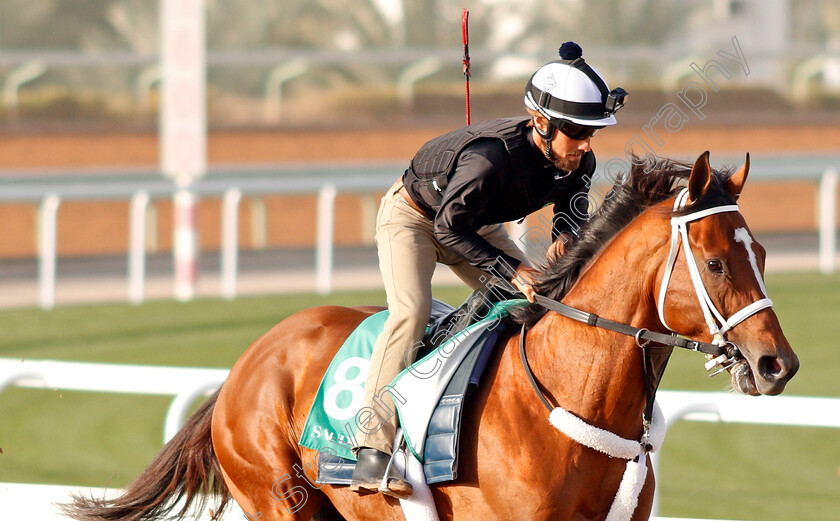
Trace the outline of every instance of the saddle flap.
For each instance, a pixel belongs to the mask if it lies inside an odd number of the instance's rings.
[[[518,300],[491,303],[485,300],[482,307],[471,316],[478,321],[457,332],[445,341],[435,350],[403,371],[393,382],[393,390],[405,400],[394,400],[407,445],[416,458],[422,463],[428,425],[433,413],[448,386],[459,389],[460,394],[464,393],[472,375],[472,369],[478,360],[481,353],[480,346],[484,346],[489,338],[496,338],[492,334],[508,314],[507,308],[520,305],[524,301]],[[470,356],[469,370],[463,371],[460,381],[454,382],[453,377]]]

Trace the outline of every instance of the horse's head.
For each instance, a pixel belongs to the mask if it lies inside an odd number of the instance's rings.
[[[660,318],[669,329],[690,337],[727,345],[735,353],[734,364],[729,367],[733,389],[744,394],[780,394],[799,368],[799,362],[784,334],[767,295],[763,280],[765,250],[754,238],[736,204],[747,177],[749,168],[749,155],[743,166],[729,178],[712,172],[707,151],[695,163],[690,174],[687,191],[666,204],[673,204],[671,252],[658,288]],[[741,353],[732,349],[733,343]]]

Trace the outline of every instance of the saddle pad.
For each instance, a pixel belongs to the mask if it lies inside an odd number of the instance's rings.
[[[472,391],[477,388],[485,367],[500,338],[507,330],[507,322],[501,322],[498,326],[486,332],[486,338],[481,340],[464,359],[445,389],[428,423],[423,454],[423,469],[427,485],[456,479],[459,455],[459,444],[464,407]]]
[[[420,461],[424,461],[424,449],[429,422],[446,388],[465,359],[485,344],[487,340],[508,314],[508,308],[521,305],[522,300],[509,300],[489,305],[475,323],[453,334],[436,349],[401,372],[392,383],[395,397],[400,395],[404,400],[394,399],[405,440],[412,454]],[[465,377],[468,381],[470,375],[471,367]],[[466,390],[465,382],[459,394]]]
[[[355,441],[356,429],[355,415],[361,407],[370,358],[376,340],[383,329],[388,313],[386,309],[368,317],[350,334],[332,360],[320,384],[299,441],[299,445],[354,461],[356,459],[351,450]],[[454,308],[444,302],[433,300],[431,317],[435,320],[452,312]]]
[[[478,381],[499,338],[506,330],[506,322],[501,322],[497,327],[483,331],[475,345],[464,358],[440,398],[428,423],[422,467],[426,483],[431,484],[454,480],[457,476],[460,432],[463,407],[471,390],[478,386]],[[355,465],[355,461],[339,457],[328,451],[321,451],[319,455],[316,484],[349,485]],[[407,450],[401,454],[405,458],[405,452],[411,453]]]
[[[347,460],[356,461],[351,448],[355,445],[356,415],[361,408],[370,357],[374,345],[387,317],[387,311],[382,311],[366,319],[351,333],[332,361],[322,380],[298,443],[303,446]],[[395,400],[406,441],[411,451],[418,460],[423,461],[423,448],[430,419],[448,383],[466,355],[472,351],[473,346],[481,343],[506,314],[509,307],[522,304],[522,300],[512,300],[492,304],[488,302],[487,311],[473,324],[449,337],[434,350],[400,374],[392,383]],[[453,310],[451,306],[437,301],[433,304],[432,321]]]

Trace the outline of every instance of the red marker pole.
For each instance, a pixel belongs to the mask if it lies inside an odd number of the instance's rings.
[[[463,71],[465,79],[465,97],[466,119],[466,124],[470,126],[470,89],[469,87],[470,71],[469,40],[468,31],[468,21],[469,11],[464,7],[462,17],[462,33],[464,50],[463,63]]]

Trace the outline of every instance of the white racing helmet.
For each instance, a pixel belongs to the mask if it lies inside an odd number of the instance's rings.
[[[524,102],[529,109],[537,111],[547,118],[554,127],[560,127],[564,121],[587,127],[602,127],[616,124],[615,112],[623,106],[624,100],[628,93],[620,87],[610,90],[600,73],[586,63],[582,57],[582,49],[573,42],[565,42],[560,49],[561,59],[547,64],[537,70],[528,82],[525,93]]]

